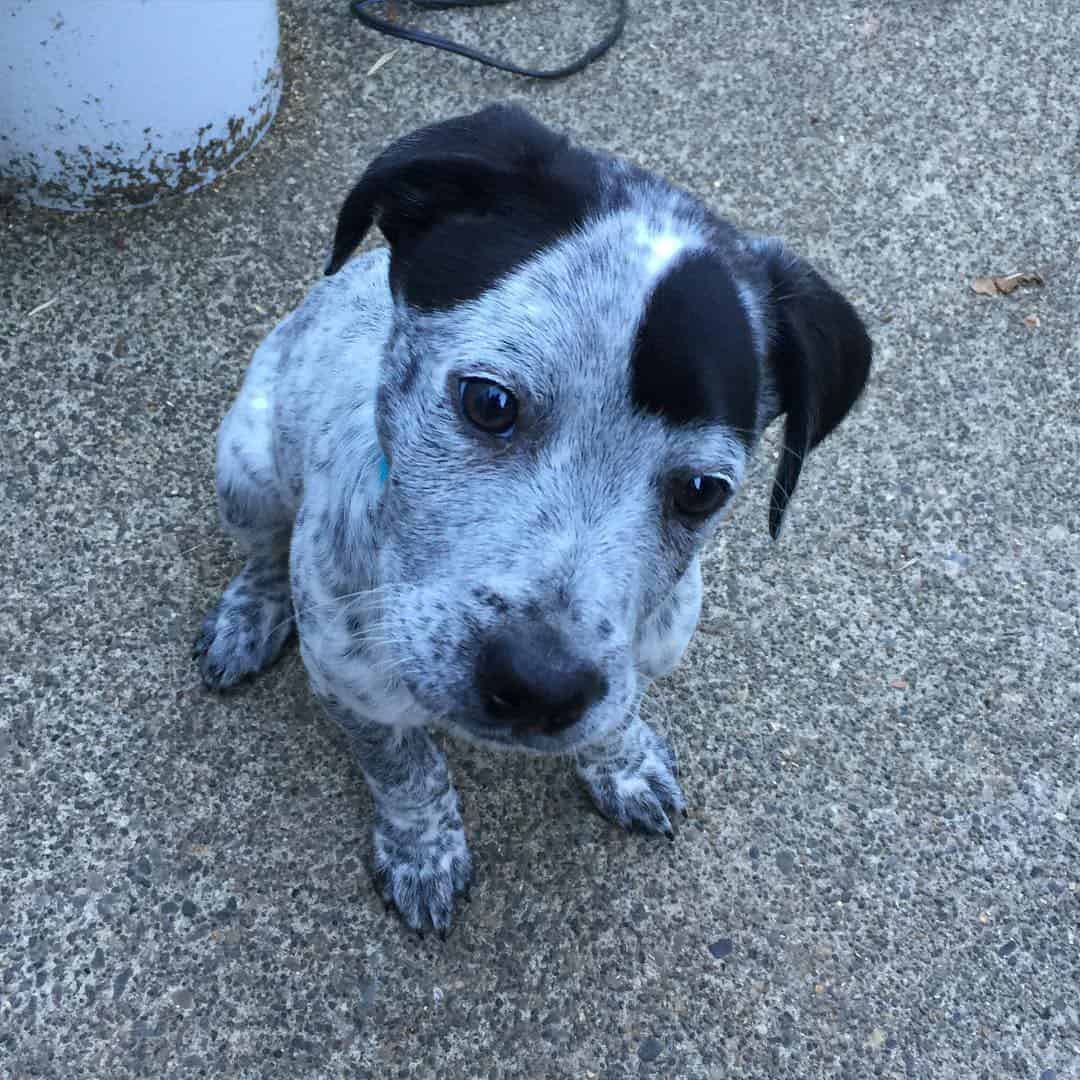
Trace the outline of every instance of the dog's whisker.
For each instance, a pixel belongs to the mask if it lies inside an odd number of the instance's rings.
[[[295,623],[300,616],[331,607],[338,606],[344,601],[352,603],[358,598],[365,598],[376,590],[364,590],[364,591],[337,597],[330,601],[308,604],[292,613],[272,626],[263,637],[261,643],[265,646],[281,628],[291,623]],[[380,587],[387,590],[397,588],[397,586],[385,586]],[[361,635],[353,635],[357,637]]]
[[[270,642],[279,629],[295,622],[295,617],[291,614],[273,625],[265,635],[261,641],[264,646]]]
[[[298,609],[297,613],[301,615],[323,610],[354,605],[361,606],[361,602],[368,601],[374,602],[382,599],[387,595],[394,595],[393,590],[400,590],[398,585],[376,587],[334,597],[328,600],[309,603]]]
[[[379,599],[384,595],[400,587],[395,585],[386,585],[356,591],[335,596],[327,600],[313,603],[306,606],[304,610],[312,610],[320,608],[337,606],[348,603],[354,603],[358,601]]]
[[[365,643],[378,644],[396,645],[400,646],[409,644],[406,638],[387,632],[380,632],[376,630],[372,632],[350,635],[352,640]]]
[[[399,636],[386,634],[388,635],[379,635],[354,639],[364,644],[372,646],[377,649],[394,648],[404,650],[409,650],[410,642],[406,639]]]

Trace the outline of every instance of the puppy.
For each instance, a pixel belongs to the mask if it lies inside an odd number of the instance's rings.
[[[494,107],[422,129],[390,146],[366,171],[342,207],[324,281],[263,341],[218,436],[216,481],[223,527],[246,550],[247,561],[205,621],[195,649],[208,687],[228,688],[272,663],[296,626],[312,690],[346,735],[374,798],[374,863],[377,886],[411,927],[445,930],[472,871],[457,800],[444,757],[426,730],[435,726],[491,746],[567,756],[601,812],[622,826],[672,836],[668,813],[685,807],[669,743],[639,718],[638,705],[649,683],[676,667],[696,626],[701,602],[700,551],[730,507],[763,429],[781,413],[787,418],[768,522],[775,537],[807,453],[842,421],[867,382],[872,346],[853,308],[819,275],[775,240],[745,235],[687,194],[622,161],[575,146],[516,107]],[[375,223],[390,246],[347,262]]]

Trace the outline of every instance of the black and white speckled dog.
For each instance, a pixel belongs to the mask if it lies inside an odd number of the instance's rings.
[[[671,749],[637,714],[644,689],[677,665],[698,619],[701,590],[698,553],[731,503],[763,428],[786,413],[784,448],[772,496],[770,527],[775,536],[807,452],[840,422],[864,388],[872,347],[856,313],[821,277],[776,241],[743,235],[686,194],[621,161],[574,146],[517,108],[496,107],[426,128],[394,144],[371,165],[343,204],[325,280],[263,342],[218,436],[217,487],[224,526],[248,551],[248,561],[207,619],[195,648],[208,686],[227,688],[271,663],[296,624],[311,686],[346,733],[374,796],[376,880],[412,927],[448,927],[455,893],[467,889],[471,868],[455,791],[426,726],[441,727],[490,745],[568,756],[603,814],[622,825],[672,835],[667,810],[684,808]],[[390,245],[345,265],[375,222]]]

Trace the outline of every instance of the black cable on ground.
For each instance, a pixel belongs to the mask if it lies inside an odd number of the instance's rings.
[[[425,31],[403,26],[372,14],[368,9],[385,0],[351,0],[351,11],[356,18],[366,25],[382,33],[457,54],[503,71],[518,75],[541,79],[560,79],[579,72],[608,51],[621,35],[628,17],[628,0],[615,0],[615,23],[599,42],[592,46],[578,59],[562,67],[548,70],[529,69],[496,59],[479,51]],[[418,6],[429,9],[445,9],[494,5],[508,3],[512,0],[413,0]]]

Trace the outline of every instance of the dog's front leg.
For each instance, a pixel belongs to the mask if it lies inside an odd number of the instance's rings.
[[[655,732],[635,714],[631,720],[603,740],[586,747],[575,755],[576,769],[601,814],[624,828],[663,834],[673,840],[674,833],[666,811],[670,809],[685,812],[686,802],[678,783],[676,759],[666,740]]]
[[[394,904],[410,927],[421,931],[428,924],[443,935],[450,925],[455,893],[465,893],[471,877],[471,862],[465,839],[456,792],[451,784],[446,759],[422,727],[394,728],[366,719],[333,697],[321,697],[332,718],[346,731],[356,760],[372,792],[375,810],[374,843],[374,868],[376,884],[386,902]]]

